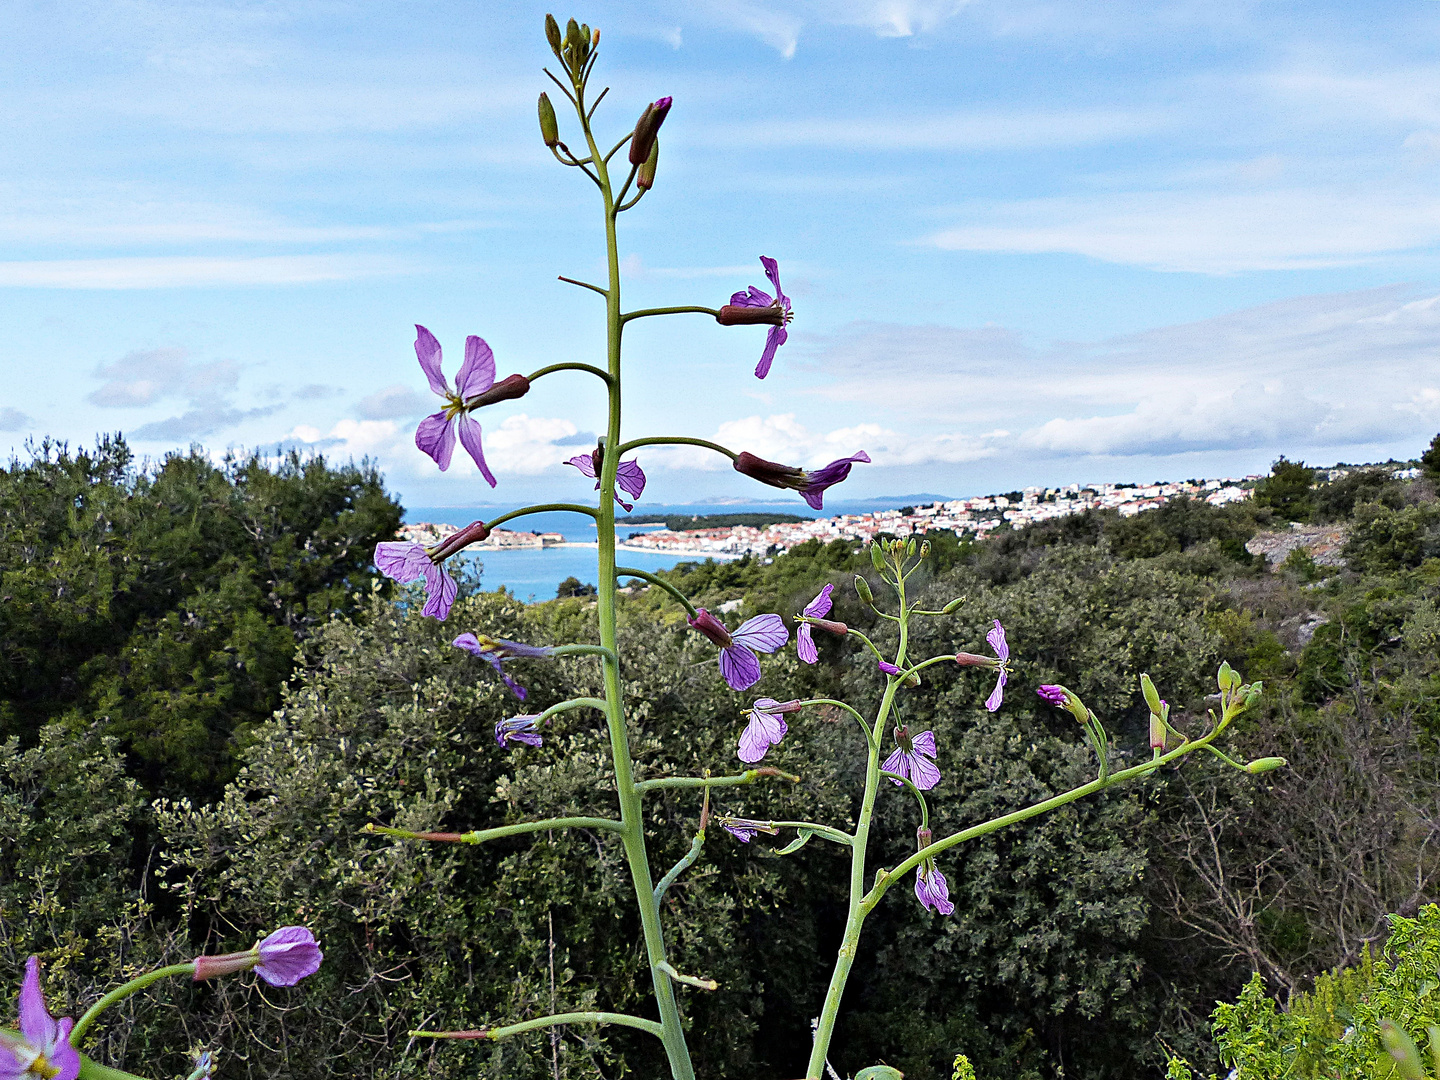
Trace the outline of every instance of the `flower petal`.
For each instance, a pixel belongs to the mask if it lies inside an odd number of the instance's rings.
[[[26,973],[23,981],[18,1003],[19,1025],[22,1034],[33,1047],[44,1051],[58,1040],[58,1025],[47,1010],[40,985],[38,958],[32,955],[26,962]]]
[[[768,375],[777,350],[788,338],[788,332],[784,326],[773,326],[769,328],[764,350],[755,370],[756,378],[763,379]]]
[[[824,617],[832,610],[832,596],[835,586],[827,583],[821,591],[803,610],[804,615],[812,617]]]
[[[782,301],[786,299],[780,284],[777,261],[771,257],[759,256],[767,277],[775,290],[776,298]]]
[[[779,743],[787,732],[787,726],[782,718],[755,709],[749,713],[750,721],[740,737],[737,755],[743,762],[752,763],[762,760],[770,746]]]
[[[797,630],[796,641],[796,651],[799,659],[808,664],[815,664],[818,660],[818,651],[812,636],[812,628],[810,624],[802,623]]]
[[[637,500],[641,497],[646,483],[646,476],[637,461],[633,460],[618,462],[616,485]]]
[[[1004,690],[1007,680],[1007,673],[1003,668],[998,671],[997,682],[993,690],[985,702],[985,708],[992,713],[997,711],[1003,702]]]
[[[374,559],[377,569],[386,576],[403,584],[426,578],[435,564],[430,559],[423,546],[412,542],[394,541],[377,544]]]
[[[740,644],[734,644],[721,650],[719,657],[719,664],[722,675],[732,690],[743,691],[758,682],[761,676],[761,668],[758,659],[750,649]]]
[[[823,494],[828,488],[845,480],[850,473],[854,463],[869,463],[871,459],[865,451],[860,451],[850,457],[833,461],[812,473],[807,474],[805,485],[800,489],[803,498],[815,510],[823,509]]]
[[[590,478],[596,478],[596,472],[591,454],[587,453],[569,459],[564,463],[575,467],[584,475]]]
[[[917,753],[934,758],[938,756],[936,748],[934,733],[928,730],[916,734],[912,739],[912,745]]]
[[[1000,660],[1005,661],[1011,658],[1005,631],[999,620],[995,619],[993,628],[986,635],[986,639]]]
[[[908,778],[910,774],[908,756],[898,747],[885,761],[881,766],[883,770]],[[897,781],[891,780],[897,786],[903,786]]]
[[[750,286],[747,291],[737,292],[732,295],[730,302],[731,306],[753,308],[769,307],[775,303],[775,299],[754,286]]]
[[[463,399],[468,399],[489,389],[495,382],[496,367],[492,350],[483,339],[475,335],[471,335],[466,338],[465,358],[457,375],[456,386],[458,395]]]
[[[416,446],[435,460],[441,471],[447,470],[450,463],[455,442],[455,434],[444,410],[423,418],[417,428],[415,439]]]
[[[323,956],[311,932],[303,926],[288,926],[277,930],[259,943],[260,961],[254,968],[257,975],[273,986],[292,986],[319,969]]]
[[[417,337],[415,343],[416,355],[433,392],[443,397],[448,397],[450,390],[442,370],[442,350],[439,342],[427,328],[416,324]]]
[[[77,1049],[68,1041],[74,1021],[68,1017],[58,1021],[57,1042],[46,1051],[46,1057],[50,1067],[58,1070],[50,1080],[77,1080],[82,1063]]]
[[[781,647],[788,641],[789,635],[781,617],[776,614],[762,614],[747,620],[732,635],[732,639],[736,644],[740,644],[761,652],[771,653]]]
[[[425,576],[427,599],[422,609],[422,615],[442,621],[446,619],[458,592],[458,584],[441,565],[430,564]]]
[[[933,788],[941,780],[941,774],[934,760],[919,753],[909,755],[911,769],[909,776],[915,787],[923,791]]]
[[[480,424],[468,415],[462,415],[457,418],[457,424],[460,440],[485,479],[492,488],[496,487],[497,481],[485,461],[481,438],[482,434]]]

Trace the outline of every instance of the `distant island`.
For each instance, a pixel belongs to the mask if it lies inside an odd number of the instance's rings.
[[[670,532],[683,532],[709,529],[741,527],[760,528],[777,524],[793,524],[813,520],[809,517],[780,513],[732,513],[726,514],[689,515],[682,514],[668,515],[633,515],[617,519],[616,527],[652,524],[663,524]]]

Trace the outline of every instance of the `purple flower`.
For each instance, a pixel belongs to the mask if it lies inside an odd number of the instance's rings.
[[[1064,686],[1050,684],[1040,686],[1037,690],[1037,695],[1047,702],[1058,707],[1066,707],[1068,694]]]
[[[73,1022],[69,1017],[56,1021],[48,1012],[40,985],[38,959],[32,955],[28,960],[19,998],[19,1036],[0,1031],[0,1080],[76,1080],[81,1066],[79,1053],[68,1041]]]
[[[801,706],[798,700],[782,703],[770,698],[761,698],[756,701],[748,714],[749,722],[740,738],[737,755],[743,762],[754,763],[763,759],[771,745],[776,745],[782,740],[788,729],[782,714],[799,711]]]
[[[818,659],[818,651],[813,641],[811,624],[802,622],[797,631],[796,649],[799,659],[808,664],[815,664]],[[802,611],[804,617],[820,618],[828,614],[832,607],[833,584],[827,584],[815,598]]]
[[[772,653],[788,642],[788,632],[780,616],[773,614],[762,614],[749,619],[731,634],[722,623],[702,607],[693,618],[687,619],[689,626],[703,634],[720,648],[719,667],[731,690],[742,691],[759,682],[761,670],[756,651]]]
[[[626,492],[637,500],[643,492],[646,482],[645,474],[636,460],[618,462],[616,473],[616,487]],[[601,487],[598,477],[603,462],[604,446],[598,446],[589,454],[581,455],[568,459],[565,463],[574,466],[584,475],[591,478],[597,478],[596,491]],[[633,504],[623,501],[616,491],[614,495],[615,500],[629,513],[633,508]]]
[[[992,629],[986,634],[986,639],[996,654],[999,664],[995,688],[985,702],[985,708],[992,713],[998,710],[1003,701],[1004,688],[1008,680],[1008,664],[1010,652],[1003,627],[997,618]]]
[[[877,665],[880,671],[890,676],[897,676],[901,673],[901,669],[897,666],[884,660],[880,660]]]
[[[525,700],[527,691],[512,679],[503,669],[502,664],[504,660],[519,658],[537,659],[550,657],[553,653],[552,647],[537,647],[467,632],[454,639],[452,644],[491,664],[505,683],[520,700]]]
[[[495,726],[495,739],[502,748],[510,741],[537,748],[542,745],[542,737],[537,729],[539,714],[521,715],[499,721]]]
[[[729,304],[721,308],[716,320],[725,325],[770,324],[765,346],[755,372],[757,378],[763,379],[768,374],[778,347],[787,341],[788,333],[786,326],[792,317],[790,299],[784,294],[779,281],[777,261],[761,255],[760,260],[767,276],[775,290],[774,297],[751,285],[747,291],[734,293]]]
[[[416,446],[434,459],[442,471],[448,469],[457,435],[490,486],[495,487],[496,481],[484,458],[480,425],[467,414],[477,408],[499,401],[521,397],[529,390],[528,378],[517,374],[496,383],[494,353],[483,339],[475,335],[467,336],[464,361],[456,377],[456,389],[452,391],[442,371],[442,351],[439,342],[429,330],[417,324],[416,355],[433,392],[447,400],[444,409],[423,419],[416,430]]]
[[[828,488],[846,479],[854,463],[870,463],[867,452],[860,451],[850,457],[834,461],[813,472],[772,462],[747,452],[740,453],[733,462],[734,469],[772,487],[800,492],[805,501],[815,510],[823,510],[823,495]]]
[[[884,770],[904,777],[921,790],[930,790],[940,781],[941,775],[935,763],[937,752],[933,732],[925,731],[911,737],[906,726],[901,724],[894,730],[897,748],[882,766]],[[898,786],[900,782],[891,780]]]
[[[375,564],[383,574],[403,584],[424,580],[427,601],[422,610],[423,615],[442,621],[446,619],[458,592],[458,585],[423,545],[411,542],[386,542],[378,544],[375,553]]]
[[[945,916],[952,915],[955,906],[949,900],[948,885],[945,877],[934,864],[933,860],[927,859],[917,869],[915,888],[916,895],[924,907]]]
[[[755,821],[748,819],[721,816],[717,819],[723,828],[743,843],[747,843],[759,833],[777,835],[779,830],[768,822]]]
[[[310,930],[301,926],[287,926],[279,929],[260,941],[251,949],[236,953],[200,956],[195,959],[193,979],[199,981],[252,969],[265,981],[274,986],[292,986],[319,969],[323,956]]]

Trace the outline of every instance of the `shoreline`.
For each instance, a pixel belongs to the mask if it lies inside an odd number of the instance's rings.
[[[745,557],[742,553],[724,552],[702,549],[658,549],[621,543],[616,545],[617,552],[622,552],[688,559],[696,558],[701,559],[710,558],[720,561],[733,561]],[[564,548],[575,548],[598,549],[598,541],[566,541],[561,543],[544,546],[526,545],[488,547],[481,545],[473,546],[469,551],[482,557],[493,553],[511,551],[534,552]]]

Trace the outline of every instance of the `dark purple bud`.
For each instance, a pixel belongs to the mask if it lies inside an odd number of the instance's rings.
[[[1068,694],[1064,687],[1058,685],[1049,684],[1040,686],[1037,690],[1037,695],[1050,704],[1060,707],[1065,707],[1068,700]]]
[[[634,166],[642,166],[649,158],[659,130],[672,104],[672,98],[666,96],[647,106],[637,122],[628,152],[630,163]]]
[[[527,394],[530,387],[528,377],[518,374],[513,374],[495,383],[485,391],[466,400],[465,405],[468,412],[501,401],[520,398]]]
[[[889,662],[882,660],[878,662],[879,671],[891,676],[899,676],[901,669]]]
[[[747,452],[741,452],[733,462],[734,469],[762,483],[775,487],[788,490],[798,490],[806,485],[807,477],[804,470],[769,461]]]
[[[483,541],[490,535],[490,531],[483,521],[475,521],[453,534],[438,546],[428,552],[432,561],[438,564],[471,544]]]
[[[687,623],[693,629],[701,633],[722,649],[730,647],[733,641],[732,637],[724,625],[704,608],[699,608],[694,618],[688,618]]]
[[[779,305],[772,304],[761,307],[722,305],[716,318],[719,323],[726,326],[743,325],[763,325],[784,326],[787,318],[786,313]]]

